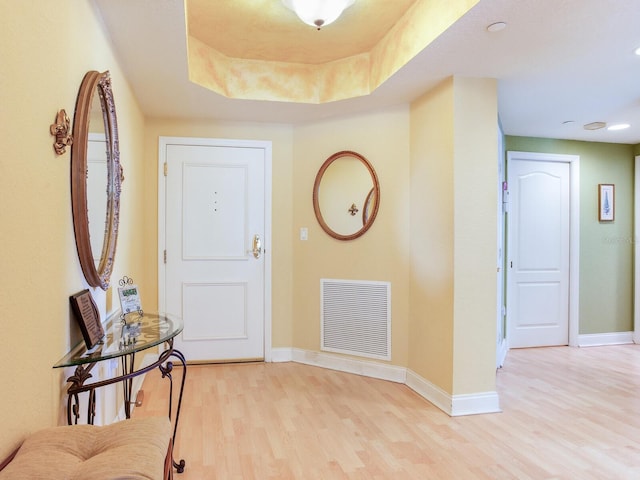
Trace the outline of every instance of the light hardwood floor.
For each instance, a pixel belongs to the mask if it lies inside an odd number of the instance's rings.
[[[176,480],[359,479],[564,479],[579,480],[602,479],[640,479],[640,344],[610,347],[521,349],[509,351],[505,366],[496,373],[502,413],[451,418],[403,385],[294,363],[189,366],[175,457],[186,459],[186,470]],[[143,387],[145,394],[144,406],[136,408],[134,416],[166,414],[167,387],[158,372],[148,374]]]

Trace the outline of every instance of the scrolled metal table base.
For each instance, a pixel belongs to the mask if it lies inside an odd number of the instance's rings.
[[[166,342],[168,348],[161,353],[157,361],[150,365],[134,371],[135,352],[125,353],[121,356],[121,363],[123,374],[112,378],[90,383],[86,383],[92,376],[91,371],[97,362],[80,365],[76,366],[75,373],[66,380],[70,385],[67,391],[68,396],[67,407],[67,420],[69,425],[77,424],[80,416],[80,400],[79,395],[88,391],[87,424],[94,424],[96,409],[96,389],[121,382],[123,383],[123,388],[125,415],[128,420],[131,414],[132,392],[132,383],[134,378],[157,368],[161,371],[163,378],[168,378],[170,385],[168,413],[169,419],[173,421],[173,430],[172,439],[174,446],[176,437],[187,370],[187,364],[184,356],[180,351],[173,349],[173,338]],[[170,360],[173,356],[181,363],[183,371],[179,389],[178,398],[174,420],[173,417],[173,372],[174,362]],[[183,473],[186,465],[185,459],[180,459],[178,463],[172,457],[172,463],[178,473]]]

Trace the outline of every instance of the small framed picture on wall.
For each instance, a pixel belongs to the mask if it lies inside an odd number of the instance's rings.
[[[615,184],[598,184],[598,206],[599,204],[598,219],[601,222],[613,222],[615,217]]]

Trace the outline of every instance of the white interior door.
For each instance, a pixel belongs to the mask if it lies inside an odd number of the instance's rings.
[[[508,181],[510,201],[509,215],[508,290],[508,328],[507,335],[509,347],[523,347],[565,345],[569,344],[570,228],[570,163],[544,160],[524,159],[510,156],[508,160]]]
[[[174,142],[161,140],[161,159],[165,161],[165,215],[164,236],[166,255],[164,259],[160,301],[166,314],[182,316],[184,331],[175,341],[175,345],[189,361],[261,360],[265,358],[265,290],[265,247],[268,235],[265,218],[265,171],[270,155],[270,147],[266,148],[263,142],[256,145],[252,142],[245,144],[226,141],[184,139]]]

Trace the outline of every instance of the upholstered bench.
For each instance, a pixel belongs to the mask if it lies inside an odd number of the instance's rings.
[[[55,427],[42,430],[27,437],[0,473],[0,480],[31,480],[35,479],[60,480],[78,480],[82,479],[101,480],[127,479],[132,480],[159,480],[172,478],[171,425],[167,417],[149,417],[122,421],[107,426],[77,425]]]

